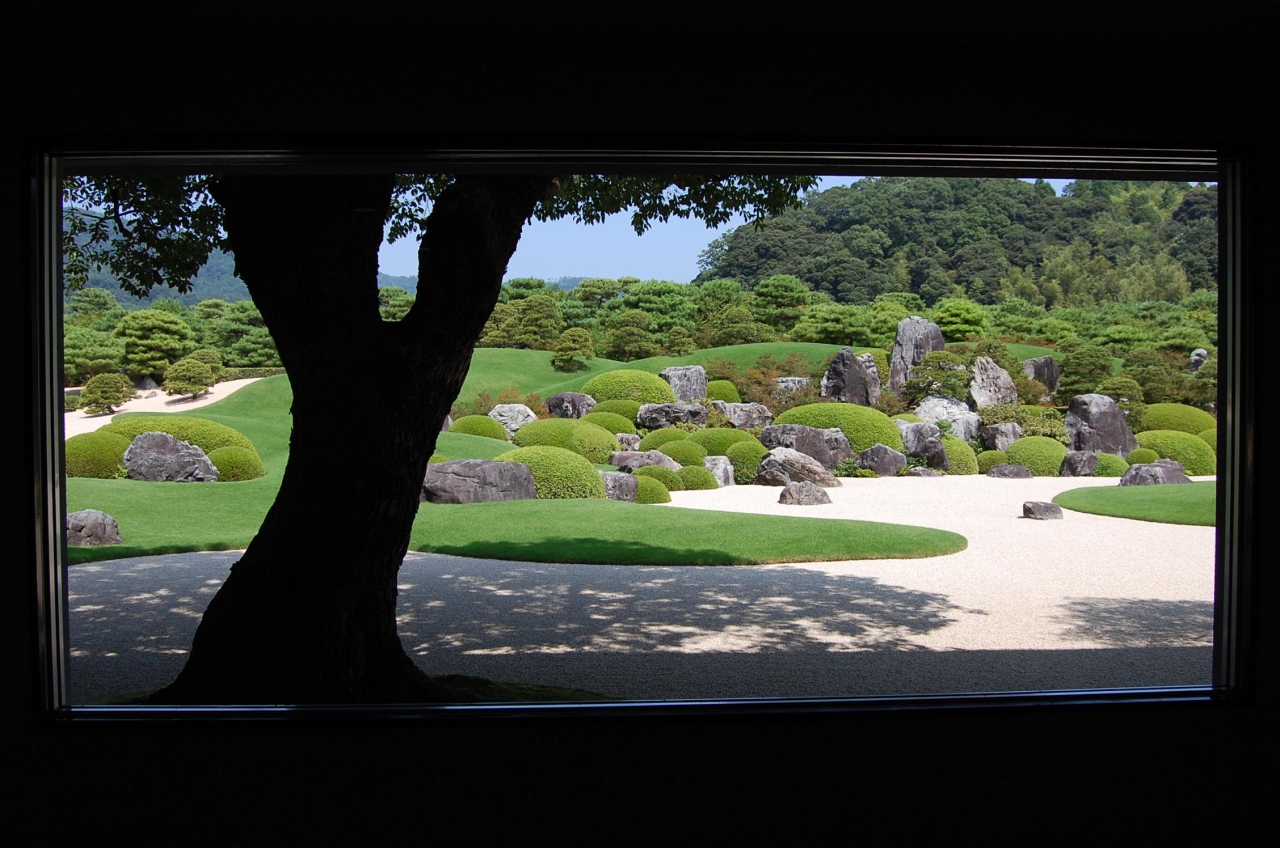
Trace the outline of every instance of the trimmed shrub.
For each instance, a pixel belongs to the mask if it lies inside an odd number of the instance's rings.
[[[1149,448],[1139,447],[1130,452],[1125,459],[1129,465],[1140,464],[1149,464],[1154,462],[1161,457],[1156,451]]]
[[[979,466],[975,452],[969,444],[955,436],[943,435],[941,439],[942,445],[948,457],[950,469],[947,473],[951,475],[971,475],[979,473]]]
[[[225,425],[201,418],[176,415],[144,415],[117,419],[100,429],[126,437],[130,442],[140,434],[148,432],[162,432],[200,448],[207,455],[221,447],[232,446],[244,447],[256,453],[256,449],[250,440],[238,431]]]
[[[1067,447],[1055,439],[1044,436],[1025,436],[1010,445],[1006,452],[1009,463],[1027,466],[1034,476],[1043,476],[1054,477],[1058,476],[1061,464],[1067,453]]]
[[[512,441],[519,447],[550,446],[569,450],[582,456],[594,463],[606,463],[612,453],[620,450],[620,445],[612,434],[598,425],[578,419],[549,418],[533,421],[517,430]]]
[[[689,435],[688,440],[703,447],[709,456],[725,456],[728,448],[734,444],[747,441],[758,441],[754,436],[739,430],[728,428],[713,428],[699,431]]]
[[[479,436],[499,440],[505,442],[509,441],[505,427],[495,419],[485,415],[468,415],[457,419],[451,425],[448,432]]]
[[[1136,434],[1139,446],[1154,450],[1162,458],[1176,460],[1183,465],[1188,476],[1216,474],[1217,468],[1216,453],[1196,435],[1176,430],[1148,430]]]
[[[539,499],[606,498],[604,480],[593,464],[584,457],[568,449],[544,445],[517,448],[499,455],[494,460],[502,462],[515,462],[527,465],[532,474]]]
[[[80,398],[78,395],[64,394],[64,412],[72,412],[77,410],[80,405]]]
[[[638,448],[642,451],[654,450],[669,442],[687,439],[690,435],[689,431],[675,427],[668,427],[652,431],[643,437],[640,442]]]
[[[641,404],[652,403],[675,403],[677,399],[670,385],[658,375],[632,369],[621,369],[598,375],[587,381],[582,388],[583,393],[590,395],[598,401],[625,399],[635,401]]]
[[[591,413],[610,413],[620,415],[634,425],[639,409],[642,404],[636,401],[623,399],[617,399],[598,402]]]
[[[897,425],[885,414],[872,408],[846,403],[818,403],[796,407],[786,411],[775,418],[774,424],[798,424],[823,429],[835,427],[843,430],[854,452],[861,452],[879,443],[902,452],[904,446]]]
[[[685,490],[709,490],[719,488],[719,484],[712,472],[701,466],[689,465],[682,468],[677,472]]]
[[[624,416],[614,413],[596,411],[594,410],[578,420],[595,424],[613,434],[637,434],[633,419],[629,420]]]
[[[1006,464],[1009,462],[1007,454],[1003,451],[995,450],[988,450],[976,455],[976,460],[979,473],[986,474],[993,466],[1001,464]]]
[[[1217,432],[1216,427],[1208,429],[1197,434],[1198,437],[1212,448],[1216,454],[1217,438]]]
[[[670,457],[683,466],[692,466],[702,468],[703,460],[707,455],[706,449],[700,445],[693,442],[688,439],[667,442],[659,447],[658,450]]]
[[[684,487],[682,480],[677,472],[661,466],[643,466],[634,470],[634,476],[641,478],[649,478],[658,481],[669,491],[682,491]]]
[[[752,483],[756,479],[759,464],[769,452],[758,439],[754,438],[750,441],[744,441],[730,446],[727,450],[725,455],[729,458],[734,469],[734,478],[736,483],[745,485]]]
[[[67,439],[65,444],[66,476],[71,477],[114,479],[117,475],[118,469],[123,466],[123,455],[131,443],[131,439],[125,436],[100,429],[93,432],[77,435]]]
[[[636,504],[658,504],[671,502],[670,492],[662,482],[653,477],[637,475]]]
[[[740,394],[737,388],[731,381],[725,380],[712,380],[708,382],[707,393],[708,400],[719,400],[728,403],[742,403]]]
[[[1162,430],[1180,431],[1194,436],[1208,429],[1216,428],[1216,419],[1206,411],[1182,403],[1154,403],[1148,405],[1142,427],[1143,431]]]
[[[920,417],[912,413],[901,413],[891,416],[891,420],[901,420],[910,423],[924,423],[924,420]]]
[[[1120,457],[1113,454],[1103,452],[1097,454],[1097,463],[1093,476],[1098,477],[1122,477],[1129,467],[1129,463]]]
[[[262,461],[255,451],[238,446],[231,445],[216,449],[208,454],[208,460],[218,469],[218,482],[234,482],[255,479],[265,475],[265,468]]]

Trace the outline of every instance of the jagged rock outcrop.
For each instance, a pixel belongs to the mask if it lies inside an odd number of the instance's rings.
[[[929,396],[922,401],[914,412],[925,422],[933,424],[942,419],[951,422],[951,434],[967,442],[976,438],[982,423],[980,415],[974,412],[963,402],[949,397]]]
[[[1097,454],[1091,451],[1069,451],[1062,461],[1059,471],[1059,477],[1078,477],[1093,476],[1097,465]]]
[[[597,401],[589,395],[577,392],[564,392],[552,396],[546,400],[545,404],[549,413],[554,417],[578,419],[589,413],[596,406]]]
[[[896,476],[907,466],[907,460],[904,454],[892,448],[882,444],[877,444],[857,454],[858,467],[871,470],[881,477]]]
[[[1202,365],[1208,361],[1210,355],[1206,349],[1201,348],[1197,348],[1191,352],[1190,358],[1189,369],[1192,373],[1197,372]]]
[[[1083,394],[1071,399],[1065,421],[1067,431],[1072,440],[1072,449],[1079,451],[1106,452],[1125,457],[1139,446],[1135,437],[1128,425],[1124,412],[1111,397],[1100,394]]]
[[[637,426],[653,430],[671,426],[679,422],[702,424],[706,422],[707,410],[702,405],[691,403],[669,403],[665,404],[646,404],[641,406],[636,418]]]
[[[741,429],[763,428],[772,423],[774,416],[767,406],[759,403],[731,403],[713,399],[712,404],[713,408],[726,416],[734,428]]]
[[[708,378],[704,367],[700,365],[672,366],[659,371],[659,375],[671,385],[678,401],[685,402],[707,397]]]
[[[124,453],[123,464],[130,479],[152,482],[215,482],[218,478],[218,471],[201,449],[166,433],[150,432],[136,436]]]
[[[928,463],[929,467],[943,471],[949,470],[949,459],[941,442],[941,433],[937,425],[926,423],[915,423],[898,421],[904,444],[904,453],[909,457],[922,458]]]
[[[71,546],[100,546],[122,543],[117,520],[114,517],[102,511],[94,509],[86,509],[71,513],[66,516],[66,545]]]
[[[971,370],[972,376],[968,391],[968,397],[973,408],[978,410],[1000,403],[1016,403],[1018,399],[1017,389],[1010,374],[989,357],[979,356],[974,359]]]
[[[640,435],[623,433],[614,435],[618,441],[620,446],[623,451],[633,451],[637,450],[641,439]]]
[[[610,472],[600,471],[604,482],[607,499],[628,502],[635,502],[638,488],[638,479],[630,473],[622,472]]]
[[[1118,484],[1122,486],[1145,485],[1180,484],[1193,482],[1185,473],[1185,467],[1177,461],[1168,459],[1160,459],[1153,463],[1147,464],[1135,464],[1125,471]]]
[[[487,415],[501,423],[506,431],[509,440],[514,436],[515,432],[525,425],[538,419],[536,415],[527,405],[515,403],[511,404],[497,404]]]
[[[911,369],[920,363],[928,353],[943,350],[945,342],[939,327],[921,316],[911,316],[899,322],[890,360],[889,386],[893,392],[900,393],[903,385],[911,376]]]
[[[831,499],[824,488],[808,481],[788,483],[781,492],[778,503],[786,505],[818,505],[831,503]]]
[[[735,485],[733,464],[727,456],[706,456],[703,461],[704,468],[712,472],[721,488]]]
[[[537,497],[534,479],[528,466],[518,462],[502,462],[480,459],[464,459],[428,464],[419,501],[441,504],[458,504],[533,499]]]
[[[780,447],[773,449],[762,459],[754,482],[758,485],[784,486],[788,483],[808,481],[824,487],[838,487],[843,484],[816,460],[791,448]]]
[[[854,453],[843,431],[838,428],[827,428],[821,429],[795,424],[771,425],[764,428],[759,438],[761,442],[766,448],[784,447],[792,448],[817,460],[828,470],[834,470],[842,461],[853,457]]]
[[[821,395],[839,400],[864,406],[874,406],[879,400],[881,381],[874,357],[870,354],[854,355],[852,348],[846,347],[835,355],[821,381]]]
[[[1023,504],[1023,517],[1036,520],[1059,520],[1063,518],[1062,508],[1053,502],[1030,501]]]
[[[986,476],[994,478],[1015,479],[1029,479],[1034,476],[1031,470],[1025,466],[1016,464],[1006,464],[993,465],[988,471]]]
[[[995,450],[1006,451],[1012,443],[1023,437],[1024,433],[1023,429],[1016,421],[996,424],[987,425],[982,428],[981,434],[984,444],[988,450]]]
[[[1050,355],[1033,358],[1021,362],[1024,373],[1029,379],[1035,380],[1045,385],[1050,394],[1056,391],[1061,374],[1061,369],[1056,360]]]
[[[674,459],[658,450],[648,451],[621,451],[611,454],[608,463],[622,471],[631,471],[637,468],[649,465],[658,465],[677,472],[681,466]]]

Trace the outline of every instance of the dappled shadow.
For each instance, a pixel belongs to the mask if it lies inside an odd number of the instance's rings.
[[[1064,613],[1056,618],[1065,625],[1067,636],[1102,642],[1115,647],[1183,647],[1212,645],[1214,605],[1209,601],[1109,598],[1078,598],[1061,606]]]

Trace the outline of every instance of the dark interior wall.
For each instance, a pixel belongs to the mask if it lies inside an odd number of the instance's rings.
[[[150,843],[244,837],[331,840],[346,835],[489,840],[497,827],[551,828],[558,838],[612,842],[647,833],[662,835],[672,819],[696,819],[713,838],[778,828],[797,836],[816,824],[853,837],[888,827],[905,841],[929,833],[979,833],[1051,841],[1068,833],[1182,835],[1200,827],[1235,829],[1259,807],[1275,756],[1277,638],[1266,617],[1280,596],[1273,572],[1255,576],[1258,693],[1243,705],[1171,704],[817,716],[697,717],[318,725],[43,726],[33,716],[32,458],[28,447],[18,473],[6,475],[9,509],[22,511],[0,587],[8,684],[4,685],[6,773],[16,774],[24,827],[59,840],[121,833]],[[106,66],[81,60],[69,45],[48,48],[55,60],[37,74],[33,51],[5,77],[16,97],[4,137],[4,272],[18,293],[7,311],[6,344],[32,399],[29,299],[23,262],[24,145],[46,134],[155,133],[229,138],[246,133],[466,133],[496,140],[575,144],[585,133],[671,145],[712,137],[784,141],[1210,145],[1241,151],[1263,189],[1271,186],[1270,141],[1262,127],[1275,106],[1252,71],[1258,53],[1237,29],[1208,35],[1191,26],[1127,48],[1121,33],[1047,35],[1009,24],[991,31],[971,21],[953,30],[818,25],[794,36],[768,33],[770,26],[698,29],[694,37],[647,25],[638,35],[571,33],[531,20],[496,39],[477,26],[441,35],[402,30],[384,42],[301,44],[280,37],[241,42],[174,38],[125,42]],[[1271,233],[1275,215],[1261,202],[1248,210],[1258,232]],[[1263,244],[1248,258],[1263,268],[1275,250]],[[664,837],[685,842],[683,828]]]

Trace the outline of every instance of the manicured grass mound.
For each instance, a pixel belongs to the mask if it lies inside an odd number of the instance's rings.
[[[861,452],[879,443],[902,452],[904,446],[897,425],[886,415],[878,410],[849,403],[817,403],[795,407],[774,418],[774,424],[798,424],[822,429],[836,427],[843,430],[854,452]]]
[[[1140,464],[1147,464],[1152,463],[1161,458],[1159,453],[1151,448],[1139,447],[1130,452],[1125,458],[1129,465]]]
[[[1216,485],[1211,480],[1181,485],[1117,487],[1084,487],[1060,493],[1052,500],[1064,508],[1086,513],[1138,520],[1185,525],[1210,526],[1215,525]]]
[[[658,504],[671,502],[670,492],[668,488],[656,479],[648,476],[637,475],[636,504]]]
[[[642,404],[636,401],[624,399],[615,399],[600,402],[592,409],[592,413],[609,413],[621,416],[634,426],[639,409]]]
[[[1215,452],[1200,437],[1182,431],[1172,430],[1149,430],[1136,434],[1140,447],[1153,449],[1162,458],[1176,460],[1183,465],[1188,476],[1207,475],[1216,474],[1217,464]]]
[[[655,450],[670,442],[687,439],[691,434],[687,431],[673,427],[669,427],[652,431],[643,437],[639,444],[639,450],[644,451]]]
[[[1007,454],[1003,451],[995,450],[989,450],[975,455],[979,473],[986,474],[993,466],[1001,464],[1006,464],[1009,462]]]
[[[1175,430],[1194,435],[1215,427],[1217,422],[1208,412],[1188,405],[1176,403],[1155,403],[1147,406],[1142,426],[1143,431],[1156,430]]]
[[[606,500],[562,501],[527,500],[470,504],[419,510],[409,545],[413,550],[498,559],[631,565],[734,565],[867,559],[910,559],[954,553],[967,547],[964,537],[947,531],[893,524],[785,516],[769,516],[682,509],[648,510],[634,504]]]
[[[1112,477],[1119,478],[1126,472],[1131,464],[1124,459],[1113,454],[1103,452],[1097,454],[1097,463],[1093,476],[1098,477]]]
[[[729,447],[725,455],[729,458],[734,469],[734,479],[737,484],[744,485],[752,483],[756,478],[759,465],[769,451],[755,437],[750,441],[740,442]]]
[[[619,414],[607,412],[594,411],[584,416],[578,420],[594,424],[613,434],[630,434],[634,435],[637,433],[634,423],[634,417],[631,421]]]
[[[162,432],[200,448],[207,455],[220,447],[239,446],[257,453],[255,446],[246,436],[230,427],[207,419],[176,415],[141,415],[119,418],[99,429],[126,437],[130,442],[140,434],[148,432]]]
[[[1068,451],[1065,445],[1047,436],[1025,436],[1010,445],[1006,452],[1009,463],[1025,466],[1031,470],[1033,475],[1054,477],[1058,476],[1061,464]]]
[[[453,422],[447,432],[468,435],[480,436],[505,442],[509,442],[506,428],[495,419],[485,415],[468,415],[460,418]]]
[[[593,464],[584,457],[568,449],[544,445],[517,448],[499,455],[495,460],[522,463],[529,467],[534,478],[535,488],[539,499],[551,499],[606,498],[603,480]]]
[[[708,400],[719,400],[728,403],[741,403],[742,401],[740,394],[737,388],[731,381],[725,380],[712,380],[708,382],[707,393]]]
[[[633,369],[620,369],[595,376],[587,381],[582,391],[600,401],[619,399],[633,400],[642,404],[651,403],[675,403],[677,399],[670,385],[658,375]]]
[[[941,439],[942,445],[948,457],[950,467],[947,473],[951,475],[973,475],[979,472],[977,456],[970,445],[957,437],[945,434]]]
[[[123,455],[131,443],[130,439],[122,435],[99,430],[74,436],[68,439],[65,444],[66,473],[67,477],[84,478],[114,479],[119,468],[123,466]]]
[[[566,449],[578,454],[593,463],[605,463],[613,453],[621,449],[614,435],[598,425],[578,419],[549,418],[530,422],[516,431],[512,441],[519,447],[550,446]]]
[[[684,487],[682,480],[677,472],[662,466],[643,466],[634,470],[634,476],[655,480],[662,485],[669,491],[682,491]]]
[[[660,446],[658,450],[670,457],[683,466],[691,466],[702,468],[704,459],[707,455],[706,449],[688,439],[668,442]]]
[[[719,484],[712,472],[702,466],[688,465],[681,468],[678,474],[684,489],[690,491],[719,489]]]
[[[698,431],[689,435],[688,440],[703,447],[708,456],[727,456],[726,452],[730,446],[743,442],[758,441],[755,437],[743,431],[731,428],[721,428],[717,427]]]
[[[219,448],[208,454],[209,461],[218,469],[218,482],[237,482],[255,479],[265,475],[265,466],[255,451],[233,445]]]

